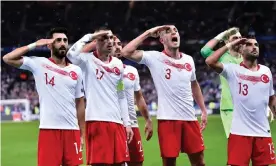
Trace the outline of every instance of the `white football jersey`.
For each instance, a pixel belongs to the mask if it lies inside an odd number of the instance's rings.
[[[136,68],[128,65],[124,65],[124,80],[123,78],[125,89],[125,93],[127,98],[128,104],[128,108],[131,125],[131,127],[138,127],[137,115],[135,110],[134,93],[135,91],[139,91],[141,89],[139,81],[139,76],[138,72]]]
[[[123,72],[124,70],[122,61],[115,57],[110,57],[109,63],[105,63],[98,59],[96,52],[91,53],[81,53],[76,56],[68,56],[69,59],[74,63],[78,64],[81,68],[83,72],[83,76],[85,93],[87,101],[86,112],[86,118],[85,116],[86,121],[105,121],[118,123],[123,124],[120,105],[119,101],[118,90],[117,90],[121,83],[123,84]]]
[[[270,129],[269,122],[266,115],[269,98],[270,96],[274,95],[272,76],[270,69],[267,67],[262,65],[258,65],[259,68],[258,71],[252,71],[248,69],[242,64],[232,64],[223,64],[224,68],[221,74],[223,76],[228,80],[229,85],[233,101],[234,107],[233,117],[231,129],[230,133],[239,135],[248,136],[271,137],[271,133]]]
[[[82,74],[81,70],[78,66],[71,64],[65,67],[60,67],[53,62],[53,60],[42,57],[23,57],[23,65],[20,66],[20,69],[28,70],[32,72],[34,76],[37,91],[39,95],[40,109],[40,124],[39,128],[46,129],[68,129],[79,130],[76,107],[75,99],[79,98],[84,96],[83,92],[82,83]]]
[[[143,55],[142,60],[138,63],[145,64],[149,69],[153,78],[154,83],[157,90],[158,96],[158,104],[157,119],[175,120],[196,121],[197,119],[195,115],[194,102],[192,94],[191,85],[191,81],[196,81],[195,67],[194,62],[192,57],[181,52],[181,59],[174,59],[168,56],[164,52],[152,51],[143,51]]]

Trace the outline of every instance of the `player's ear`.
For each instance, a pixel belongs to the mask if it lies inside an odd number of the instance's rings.
[[[161,36],[159,39],[160,43],[162,43],[163,45],[164,41],[162,37]]]
[[[47,47],[47,48],[51,50],[52,48],[52,44],[48,44]]]

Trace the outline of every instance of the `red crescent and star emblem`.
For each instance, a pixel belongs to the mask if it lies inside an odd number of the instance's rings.
[[[191,65],[188,63],[186,63],[185,62],[184,67],[187,71],[191,71],[192,69]]]
[[[70,70],[69,75],[73,80],[77,80],[78,79],[78,75],[73,71],[71,71]]]
[[[132,73],[128,73],[127,76],[129,79],[133,81],[134,79],[135,81],[135,75]]]
[[[116,67],[113,68],[113,73],[117,74],[115,75],[120,75],[120,70]]]
[[[261,81],[264,83],[268,83],[269,82],[269,78],[266,74],[262,74],[264,75],[261,75]]]

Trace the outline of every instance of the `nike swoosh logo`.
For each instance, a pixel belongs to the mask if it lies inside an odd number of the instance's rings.
[[[275,157],[271,157],[271,160],[275,160]]]
[[[82,160],[84,158],[79,158],[79,160]]]

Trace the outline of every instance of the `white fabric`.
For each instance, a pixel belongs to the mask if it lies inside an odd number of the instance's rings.
[[[77,44],[83,45],[81,39],[78,43],[74,44],[75,47],[71,48],[68,52],[67,56],[71,62],[75,63],[81,67],[83,74],[84,84],[86,97],[87,101],[86,111],[86,115],[85,117],[86,121],[106,121],[129,125],[129,118],[127,110],[122,110],[119,100],[119,94],[117,88],[120,83],[123,83],[123,74],[124,70],[122,61],[115,57],[112,57],[110,63],[105,63],[100,60],[92,53],[79,53],[75,51],[81,49],[75,49],[82,47]],[[123,122],[123,117],[127,118]]]
[[[233,117],[231,129],[230,133],[239,135],[248,136],[271,137],[271,133],[270,129],[269,122],[266,115],[269,98],[270,96],[274,95],[273,84],[273,80],[271,72],[269,68],[265,66],[261,65],[258,71],[251,71],[242,66],[238,64],[223,64],[223,70],[221,75],[225,77],[228,81],[233,101],[234,107]]]
[[[182,57],[179,59],[174,59],[168,56],[162,52],[154,51],[143,51],[143,55],[142,60],[138,63],[144,64],[148,67],[151,73],[158,95],[158,104],[157,119],[175,120],[196,121],[197,119],[195,115],[194,102],[192,94],[191,85],[191,81],[196,81],[195,67],[194,62],[192,57],[181,52]]]
[[[79,128],[76,113],[77,113],[75,99],[79,98],[84,96],[83,92],[82,83],[82,74],[81,69],[77,66],[70,64],[64,68],[60,67],[49,60],[49,59],[41,57],[23,57],[23,64],[20,69],[28,70],[32,72],[34,76],[37,91],[39,95],[40,109],[40,128],[47,129],[74,129],[78,130]]]
[[[136,114],[134,98],[134,93],[135,91],[139,91],[141,89],[140,84],[139,75],[137,69],[131,66],[126,65],[124,71],[124,82],[126,95],[128,103],[128,108],[130,121],[131,123],[131,127],[138,127],[137,114]]]

